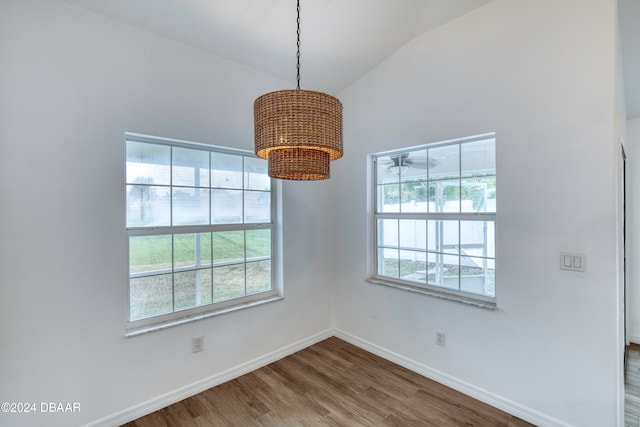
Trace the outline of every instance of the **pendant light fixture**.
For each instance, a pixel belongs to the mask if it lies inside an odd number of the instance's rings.
[[[255,152],[257,156],[268,160],[268,173],[272,178],[295,180],[321,180],[330,178],[330,162],[343,156],[342,121],[342,104],[337,98],[324,93],[300,89],[300,0],[297,0],[297,88],[293,90],[282,90],[264,94],[254,101]]]

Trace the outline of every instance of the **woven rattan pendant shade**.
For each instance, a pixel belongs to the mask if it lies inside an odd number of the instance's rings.
[[[296,180],[321,180],[330,178],[330,162],[343,156],[342,113],[342,104],[338,99],[325,93],[300,89],[300,0],[297,1],[297,90],[282,90],[268,93],[257,98],[254,103],[255,155],[268,160],[268,174],[274,178]]]
[[[343,156],[342,129],[342,105],[338,99],[325,93],[296,89],[278,91],[265,94],[255,100],[254,105],[255,135],[255,154],[269,161],[269,175],[275,178],[297,180],[315,180],[328,179],[330,175],[329,162]]]

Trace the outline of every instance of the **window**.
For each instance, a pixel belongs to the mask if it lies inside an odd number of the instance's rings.
[[[443,297],[472,302],[489,307],[495,306],[495,240],[496,184],[495,137],[492,134],[371,155],[373,170],[374,230],[375,238],[372,281]]]
[[[171,141],[128,134],[126,140],[126,219],[128,243],[128,335],[143,331],[198,318],[276,298],[274,250],[276,238],[275,221],[276,193],[267,172],[267,163],[248,152],[183,142]]]

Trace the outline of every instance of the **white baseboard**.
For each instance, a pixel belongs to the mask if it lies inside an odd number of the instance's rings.
[[[329,329],[249,361],[222,372],[195,382],[136,405],[119,412],[88,423],[83,427],[116,427],[158,410],[196,394],[260,368],[321,341],[334,335],[333,330]]]
[[[332,336],[337,337],[392,362],[474,398],[541,427],[573,427],[568,424],[539,412],[444,373],[341,330],[329,329],[227,370],[143,402],[116,413],[88,423],[83,427],[116,427],[141,417],[218,385],[265,366]]]
[[[633,332],[632,331],[629,335],[629,339],[630,343],[639,344],[640,344],[640,335],[637,334]]]
[[[341,330],[335,330],[334,335],[341,339],[419,374],[467,395],[529,422],[541,427],[572,427],[571,425],[519,404],[504,397],[495,394],[408,358]]]

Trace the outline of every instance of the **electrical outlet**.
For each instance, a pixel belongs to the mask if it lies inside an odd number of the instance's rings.
[[[197,337],[193,337],[192,340],[192,352],[194,353],[203,351],[204,343],[204,338],[203,336],[199,336]]]
[[[436,334],[436,345],[440,346],[445,347],[446,343],[446,335],[445,333],[441,331],[437,331]]]

